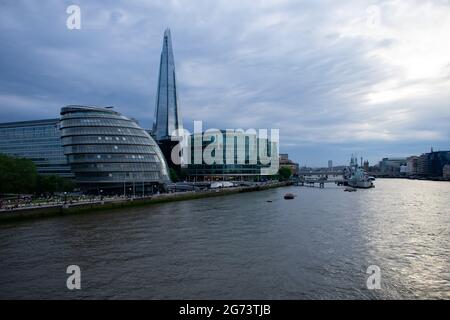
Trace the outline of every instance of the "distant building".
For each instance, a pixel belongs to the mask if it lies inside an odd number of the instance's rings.
[[[443,169],[445,165],[450,164],[450,151],[431,151],[433,152],[422,154],[417,160],[417,175],[425,177],[443,177]]]
[[[39,120],[4,123],[0,124],[0,152],[7,155],[30,159],[35,163],[38,173],[45,175],[56,175],[67,178],[72,178],[73,176],[68,163],[61,144],[59,125],[59,119],[48,119],[44,120]]]
[[[380,174],[382,174],[388,176],[399,176],[400,174],[400,168],[402,165],[406,165],[407,161],[406,158],[383,158],[381,162],[379,164],[380,170]]]
[[[400,175],[404,176],[407,175],[407,165],[405,164],[403,165],[401,165],[400,168]]]
[[[443,178],[447,180],[450,180],[450,164],[448,164],[443,167]]]
[[[424,177],[429,176],[431,172],[429,164],[428,154],[422,154],[422,155],[418,157],[417,164],[417,174],[420,176]]]
[[[331,172],[333,169],[333,161],[332,160],[328,160],[328,168]]]
[[[363,169],[367,172],[371,171],[370,170],[369,161],[367,160],[365,161],[364,161],[363,165]]]
[[[434,151],[432,152],[427,154],[428,160],[429,176],[434,177],[442,177],[443,175],[443,170],[444,166],[450,164],[450,151]]]
[[[419,173],[419,161],[420,157],[416,156],[411,156],[407,158],[407,162],[406,167],[407,165],[406,174],[411,176],[418,175]]]
[[[289,159],[289,155],[287,154],[280,154],[279,161],[279,163],[280,167],[284,166],[290,168],[293,175],[297,175],[299,171],[299,164]]]

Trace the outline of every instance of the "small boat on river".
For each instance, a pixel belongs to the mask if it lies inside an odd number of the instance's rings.
[[[288,193],[284,195],[284,199],[289,200],[291,200],[295,198],[295,195],[291,193]]]

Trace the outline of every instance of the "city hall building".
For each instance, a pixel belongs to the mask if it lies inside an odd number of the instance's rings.
[[[130,190],[134,194],[145,194],[149,192],[153,193],[155,189],[170,182],[167,165],[165,160],[158,146],[151,136],[134,121],[111,109],[87,106],[68,106],[62,108],[60,124],[61,136],[61,143],[69,165],[77,183],[83,190],[122,194]]]

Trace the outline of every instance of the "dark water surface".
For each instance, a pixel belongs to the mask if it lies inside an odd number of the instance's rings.
[[[376,189],[348,193],[335,186],[324,189],[293,187],[214,198],[202,199],[108,212],[25,221],[0,226],[0,298],[104,298],[185,299],[295,299],[330,298],[337,299],[360,298],[450,298],[450,183],[385,179],[376,181]],[[66,267],[72,264],[81,266],[81,291],[69,291],[66,287]],[[366,286],[368,265],[378,265],[381,269],[381,290],[368,290]],[[289,191],[297,195],[296,200],[284,200],[283,195]]]

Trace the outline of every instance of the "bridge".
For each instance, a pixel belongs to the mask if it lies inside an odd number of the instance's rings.
[[[336,176],[343,175],[343,170],[324,170],[314,171],[316,170],[307,171],[303,170],[298,172],[298,176]]]
[[[314,178],[312,177],[307,177],[301,176],[294,180],[294,184],[298,186],[302,186],[315,187],[316,184],[318,184],[319,188],[324,188],[325,184],[329,184],[331,183],[335,184],[339,186],[341,185],[345,185],[346,183],[345,179],[341,176],[339,177],[329,178],[325,176],[319,176]]]

